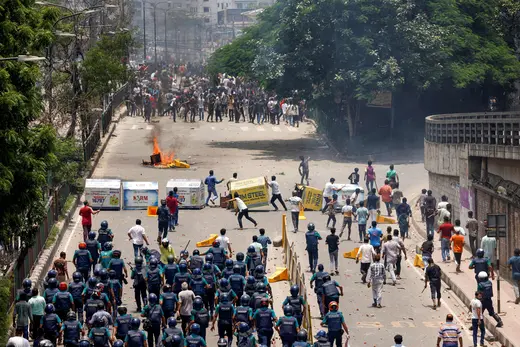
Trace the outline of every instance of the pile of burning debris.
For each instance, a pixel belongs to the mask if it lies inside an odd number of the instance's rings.
[[[142,160],[142,165],[151,167],[160,168],[190,168],[190,164],[184,161],[179,160],[174,158],[174,152],[168,153],[162,152],[159,146],[158,142],[157,137],[153,137],[153,153],[150,157],[150,161]]]

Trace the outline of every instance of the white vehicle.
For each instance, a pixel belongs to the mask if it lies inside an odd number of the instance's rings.
[[[359,197],[356,202],[365,201],[364,188],[358,185],[354,184],[348,184],[334,183],[333,188],[337,189],[341,188],[342,189],[334,192],[338,197],[337,202],[335,205],[335,210],[341,210],[344,205],[345,207],[346,200],[349,199],[356,190],[356,189],[360,189]],[[323,200],[322,209],[325,205],[325,200]]]

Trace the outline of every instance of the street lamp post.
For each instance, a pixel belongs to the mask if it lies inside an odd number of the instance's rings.
[[[154,34],[154,62],[157,67],[157,38],[156,15],[156,10],[158,5],[164,4],[168,4],[168,8],[172,7],[171,6],[171,1],[164,1],[153,3],[143,1],[143,36],[144,56],[144,60],[146,60],[146,16],[145,11],[146,7],[145,4],[147,3],[151,5],[153,10]],[[164,19],[165,29],[165,51],[167,54],[167,12],[166,10]]]

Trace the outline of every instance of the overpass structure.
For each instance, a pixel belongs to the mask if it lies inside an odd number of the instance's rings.
[[[500,250],[501,274],[509,274],[509,270],[504,266],[516,247],[520,247],[520,112],[491,112],[486,113],[451,114],[433,115],[426,118],[424,164],[429,176],[429,185],[438,201],[442,195],[446,195],[453,207],[452,220],[459,219],[464,227],[467,217],[467,211],[472,210],[479,221],[485,220],[488,213],[507,214],[507,237],[497,240]],[[479,231],[479,242],[484,233],[483,224]]]

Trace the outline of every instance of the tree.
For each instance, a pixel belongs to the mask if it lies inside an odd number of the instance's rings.
[[[2,116],[0,122],[0,192],[0,239],[4,245],[18,236],[26,247],[31,245],[34,235],[35,228],[42,220],[46,213],[45,202],[48,165],[54,163],[56,159],[53,153],[56,141],[55,130],[48,126],[32,126],[42,111],[42,102],[37,82],[40,77],[37,63],[25,63],[14,61],[0,62],[0,112]],[[0,47],[0,56],[9,57],[30,53],[39,54],[51,43],[52,35],[41,27],[49,24],[44,14],[32,8],[32,1],[24,0],[17,2],[3,1],[1,6],[2,10],[0,17],[0,36],[2,40]]]

